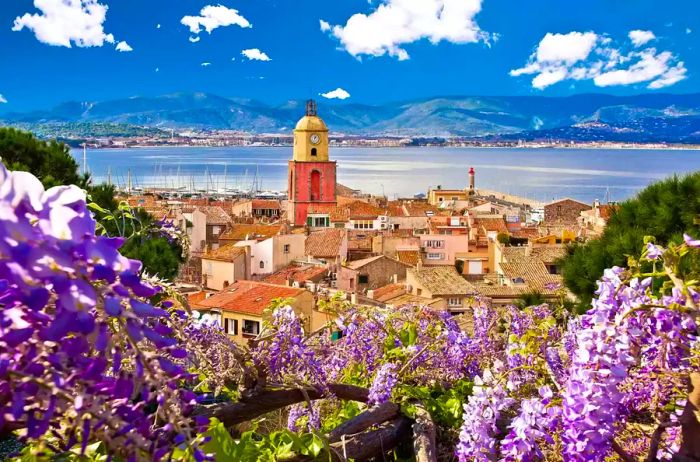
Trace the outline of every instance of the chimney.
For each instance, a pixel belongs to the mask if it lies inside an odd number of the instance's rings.
[[[473,167],[470,167],[469,172],[469,189],[470,191],[474,191],[475,189],[475,171]]]

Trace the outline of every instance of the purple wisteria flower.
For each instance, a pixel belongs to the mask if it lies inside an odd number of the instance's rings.
[[[700,239],[694,239],[690,236],[688,234],[684,234],[684,241],[687,246],[695,248],[700,248]]]
[[[179,387],[180,382],[189,377],[184,368],[174,363],[173,358],[185,359],[188,355],[174,335],[166,305],[156,306],[149,300],[161,291],[138,277],[142,263],[125,258],[118,251],[124,240],[95,236],[96,223],[87,209],[84,192],[75,186],[62,186],[45,190],[37,178],[27,172],[9,172],[0,164],[0,303],[3,307],[0,318],[0,428],[25,428],[27,440],[40,440],[50,431],[67,450],[77,442],[104,441],[108,452],[131,460],[150,453],[156,459],[164,456],[177,441],[191,443],[197,459],[205,456],[196,443],[198,436],[195,422],[184,418],[191,412],[195,394]]]
[[[650,242],[646,244],[645,254],[645,258],[649,260],[657,260],[661,258],[665,250],[661,247]]]
[[[369,390],[369,398],[368,403],[371,405],[381,404],[387,402],[391,397],[392,392],[398,381],[397,373],[399,368],[397,364],[393,363],[386,363],[379,368]]]

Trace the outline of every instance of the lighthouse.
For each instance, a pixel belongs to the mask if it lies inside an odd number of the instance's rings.
[[[475,169],[471,166],[468,173],[469,175],[469,195],[474,195],[476,191],[475,190]]]
[[[288,195],[289,199],[289,220],[296,226],[306,226],[309,209],[313,206],[326,207],[330,208],[337,205],[336,194],[336,162],[329,160],[329,131],[325,123],[317,114],[317,104],[313,99],[306,102],[306,111],[295,127],[294,134],[293,159],[289,161]]]

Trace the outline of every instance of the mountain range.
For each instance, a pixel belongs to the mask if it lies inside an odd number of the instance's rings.
[[[522,96],[446,96],[379,104],[366,104],[324,101],[319,102],[319,113],[334,134],[415,137],[455,137],[528,140],[547,139],[663,142],[700,143],[700,94],[654,94],[619,96],[601,94],[584,94],[566,97]],[[230,98],[204,93],[178,93],[153,97],[136,97],[100,102],[67,102],[48,110],[19,113],[0,113],[0,122],[6,125],[81,123],[110,123],[155,128],[237,130],[255,133],[289,133],[304,111],[304,100],[292,100],[279,104],[269,104],[250,99]]]

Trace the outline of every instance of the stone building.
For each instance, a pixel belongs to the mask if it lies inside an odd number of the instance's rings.
[[[411,266],[383,255],[380,255],[364,259],[350,262],[340,267],[337,276],[337,285],[338,289],[348,292],[358,292],[362,293],[368,290],[379,288],[391,282],[403,281],[406,277],[406,271]]]
[[[544,206],[544,225],[556,223],[577,226],[581,212],[592,209],[591,205],[569,198],[559,199]]]

